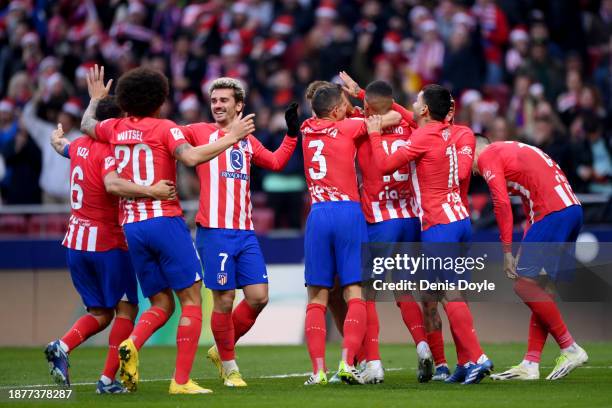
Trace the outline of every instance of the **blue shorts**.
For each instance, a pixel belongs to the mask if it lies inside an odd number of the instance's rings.
[[[469,218],[445,224],[439,224],[429,228],[421,233],[421,239],[423,243],[423,250],[425,255],[431,257],[453,258],[465,256],[466,244],[470,242],[472,234],[471,223]],[[430,282],[434,282],[438,281],[443,282],[455,283],[459,280],[470,280],[471,277],[468,271],[458,275],[454,270],[435,267],[425,271],[424,278]],[[426,245],[429,243],[433,245]]]
[[[521,245],[520,254],[516,271],[519,276],[536,278],[543,269],[551,280],[572,280],[574,269],[574,253],[575,245],[566,243],[575,243],[583,223],[583,213],[581,205],[573,205],[562,210],[551,213],[534,223],[528,230],[522,241],[525,245]],[[533,243],[550,243],[543,245],[538,245]]]
[[[366,222],[359,203],[350,201],[337,201],[335,202],[325,202],[313,204],[306,223],[305,240],[305,282],[307,286],[334,287],[334,281],[337,275],[341,287],[362,282],[361,271],[362,244],[368,243],[368,235]]]
[[[97,307],[102,308],[115,308],[120,300],[126,301],[133,304],[138,304],[137,283],[135,273],[127,251],[119,249],[113,249],[108,251],[96,252],[68,249],[67,254],[67,261],[73,283],[83,302],[87,308]]]
[[[376,223],[367,224],[369,242],[420,242],[421,228],[419,217],[414,217],[412,218],[402,218],[383,221]]]
[[[182,217],[157,217],[146,220],[127,224],[123,227],[127,241],[130,255],[143,295],[148,298],[168,288],[179,290],[187,288],[202,279],[202,267],[188,228]]]
[[[196,246],[202,260],[204,271],[204,285],[211,290],[230,290],[256,284],[268,284],[266,267],[259,243],[254,232],[249,230],[225,229],[198,227],[196,235]]]

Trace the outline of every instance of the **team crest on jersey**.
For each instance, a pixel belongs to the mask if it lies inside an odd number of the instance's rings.
[[[449,139],[450,135],[450,130],[449,128],[445,128],[442,132],[441,134],[443,139],[446,141]]]
[[[492,172],[491,170],[486,170],[483,175],[484,179],[488,182],[494,178],[495,176]]]
[[[246,139],[242,139],[240,142],[240,146],[244,149],[247,149],[248,145],[248,141]]]
[[[115,159],[112,157],[106,157],[105,162],[105,170],[109,169],[110,167],[115,165]]]
[[[230,161],[231,165],[234,170],[240,170],[243,168],[244,164],[244,156],[241,150],[237,149],[233,149],[230,154]]]
[[[223,272],[217,274],[217,283],[222,286],[226,284],[228,279],[227,273],[223,273]]]

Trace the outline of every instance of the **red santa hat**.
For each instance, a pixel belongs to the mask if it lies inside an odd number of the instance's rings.
[[[75,98],[71,98],[66,102],[65,102],[62,108],[62,111],[71,115],[75,117],[79,117],[82,113],[82,109],[81,104],[79,99]]]
[[[326,1],[324,0],[316,10],[316,17],[319,18],[326,18],[335,19],[337,15],[336,7],[335,6],[334,2],[330,1]]]
[[[77,79],[81,79],[86,78],[91,67],[92,68],[96,65],[92,62],[87,62],[78,66],[75,72],[75,76]]]
[[[46,80],[45,84],[47,89],[50,89],[54,87],[58,84],[62,83],[63,79],[62,75],[60,73],[56,72],[52,74],[46,79]]]
[[[294,23],[294,18],[290,15],[280,15],[274,22],[271,27],[272,33],[284,35],[291,33]]]
[[[0,112],[13,112],[15,106],[14,102],[10,99],[9,98],[5,98],[0,101]]]
[[[286,44],[282,41],[273,38],[269,38],[264,41],[264,51],[269,55],[276,56],[280,55],[284,53],[286,49]]]
[[[401,39],[401,35],[394,31],[390,31],[384,36],[383,41],[383,49],[385,53],[392,54],[398,53],[400,50]]]
[[[184,95],[179,104],[179,110],[182,114],[183,113],[190,110],[198,110],[200,109],[200,105],[199,101],[197,97],[194,93],[188,93]]]
[[[463,92],[460,98],[460,103],[462,107],[466,107],[470,105],[475,102],[479,102],[482,100],[482,96],[479,91],[472,89],[468,89]]]
[[[58,59],[52,56],[46,56],[41,62],[39,66],[39,72],[43,72],[50,68],[57,69],[59,65],[59,63]]]
[[[230,42],[226,42],[221,48],[221,55],[224,56],[232,56],[239,55],[241,51],[241,46],[238,44]]]
[[[527,41],[529,40],[529,36],[526,29],[522,26],[516,26],[510,33],[510,39],[511,43],[515,43],[521,41]]]
[[[20,43],[21,47],[25,47],[29,45],[38,45],[39,41],[39,39],[38,35],[34,32],[27,32],[22,38]]]

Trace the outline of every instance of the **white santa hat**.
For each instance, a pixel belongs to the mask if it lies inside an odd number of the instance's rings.
[[[222,46],[221,51],[221,55],[224,56],[232,56],[239,55],[241,51],[241,46],[238,44],[230,42],[227,42]]]
[[[128,6],[128,13],[129,15],[136,14],[146,14],[146,8],[141,2],[137,1],[131,1]]]
[[[527,41],[529,40],[529,36],[526,30],[522,28],[516,28],[511,31],[510,35],[510,39],[511,43],[515,43],[521,41]]]
[[[460,102],[462,107],[467,107],[473,103],[478,102],[482,100],[482,97],[479,91],[472,89],[470,89],[463,92],[460,98]]]
[[[271,31],[274,33],[284,35],[291,33],[293,27],[294,21],[293,17],[289,15],[282,15],[277,18],[274,22],[271,27]]]
[[[237,2],[232,6],[231,11],[235,14],[247,14],[249,6],[244,2]]]
[[[45,71],[50,68],[52,68],[56,69],[59,65],[58,59],[52,56],[46,56],[41,62],[39,66],[39,71]]]
[[[412,8],[409,15],[410,21],[415,24],[418,20],[424,17],[428,17],[430,16],[430,12],[429,11],[426,7],[422,6],[419,5]]]
[[[473,17],[466,13],[462,12],[457,12],[459,13],[454,14],[452,18],[452,24],[455,25],[461,25],[465,26],[470,29],[474,27],[475,23],[475,21]]]
[[[34,32],[28,32],[23,36],[21,41],[20,43],[21,47],[25,47],[29,45],[36,45],[39,43],[39,39],[38,35]]]
[[[82,112],[81,104],[79,100],[75,98],[71,98],[66,102],[65,102],[62,108],[62,111],[71,115],[75,117],[77,117],[81,116]]]
[[[437,25],[435,21],[431,19],[430,19],[423,21],[419,26],[419,28],[422,33],[433,32],[437,31]]]
[[[199,110],[200,108],[200,104],[196,95],[192,93],[187,93],[181,100],[179,104],[179,110],[182,114],[183,113],[190,110]]]
[[[62,83],[63,79],[62,75],[60,73],[56,72],[52,74],[46,79],[46,80],[45,84],[47,89],[54,88],[57,84]]]

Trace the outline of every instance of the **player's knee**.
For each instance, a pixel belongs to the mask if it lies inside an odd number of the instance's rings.
[[[160,308],[164,310],[167,314],[169,316],[173,314],[175,309],[175,305],[174,298],[171,291],[167,290],[169,291],[164,291],[159,293],[155,295],[150,298],[151,306]]]
[[[136,318],[139,309],[137,304],[133,304],[125,301],[120,301],[116,308],[116,317],[120,317],[134,321]]]
[[[263,295],[261,295],[254,298],[248,299],[247,300],[249,306],[258,312],[259,312],[265,308],[268,303],[269,299],[267,294]]]
[[[235,295],[235,291],[214,291],[213,299],[214,301],[214,308],[216,312],[224,313],[228,313],[232,311],[234,302]]]
[[[94,316],[100,325],[101,328],[104,328],[108,326],[112,320],[114,316],[114,310],[107,308],[90,308],[89,313]]]

